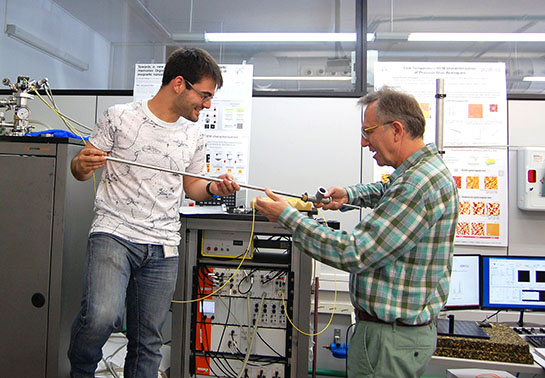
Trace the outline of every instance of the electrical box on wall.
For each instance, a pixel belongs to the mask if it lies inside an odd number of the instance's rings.
[[[545,211],[545,147],[525,147],[518,150],[518,190],[517,194],[518,200],[518,207],[523,210],[536,211]]]

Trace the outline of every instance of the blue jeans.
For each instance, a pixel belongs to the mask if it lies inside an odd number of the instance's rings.
[[[88,241],[86,268],[85,266],[82,304],[80,312],[73,322],[68,356],[71,363],[72,374],[74,378],[94,377],[94,373],[102,357],[102,348],[113,331],[123,326],[123,313],[126,305],[127,336],[128,342],[124,370],[124,378],[137,378],[157,377],[159,365],[161,360],[160,348],[163,342],[160,332],[168,314],[175,287],[178,268],[178,257],[164,258],[163,247],[159,245],[136,244],[110,234],[102,233],[92,233]]]

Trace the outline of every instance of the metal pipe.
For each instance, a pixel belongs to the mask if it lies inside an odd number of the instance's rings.
[[[140,167],[145,168],[157,170],[180,175],[185,176],[208,180],[209,181],[222,182],[223,179],[215,177],[206,176],[202,175],[179,171],[170,169],[136,162],[109,156],[105,156],[107,160],[116,162]],[[259,191],[265,192],[265,188],[246,184],[238,183],[240,187],[254,190]],[[283,196],[301,199],[302,196],[275,190],[270,189],[274,193]],[[354,205],[346,204],[342,206],[360,209],[360,207]]]
[[[443,147],[443,134],[444,124],[443,126],[444,118],[444,98],[447,96],[444,93],[444,79],[436,79],[436,133],[435,137],[436,143],[435,143],[440,154],[444,154]]]
[[[202,175],[179,171],[161,167],[126,160],[107,156],[106,159],[112,161],[136,166],[144,168],[152,169],[166,172],[200,179],[204,179],[209,181],[222,182],[223,179],[215,177],[206,176]],[[246,184],[238,183],[240,187],[264,192],[266,188]],[[281,195],[290,197],[299,198],[300,196],[296,195],[275,190],[270,190],[274,193]]]
[[[313,343],[314,343],[313,347],[312,370],[312,378],[316,378],[317,364],[317,351],[318,345],[317,347],[318,337],[317,333],[318,325],[318,311],[319,289],[319,277],[315,277],[315,281],[314,306],[314,324]]]

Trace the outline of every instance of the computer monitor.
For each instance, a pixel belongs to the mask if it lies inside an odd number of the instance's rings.
[[[443,308],[447,310],[462,309],[472,309],[479,308],[480,304],[480,255],[454,255],[448,300]]]
[[[482,256],[481,267],[482,265],[482,307],[490,309],[540,310],[545,310],[545,257],[511,256]]]

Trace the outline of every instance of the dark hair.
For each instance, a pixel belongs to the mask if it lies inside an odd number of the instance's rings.
[[[218,89],[222,87],[223,80],[220,68],[212,56],[205,50],[198,48],[182,48],[174,51],[169,57],[164,69],[162,81],[162,86],[167,85],[170,81],[178,76],[181,76],[192,83],[197,83],[204,77],[209,77],[214,80]]]
[[[390,88],[385,86],[375,92],[369,94],[359,99],[358,104],[365,106],[377,101],[376,110],[376,121],[380,123],[392,121],[400,121],[407,129],[412,138],[423,137],[425,129],[425,119],[421,108],[418,102],[413,96]]]

